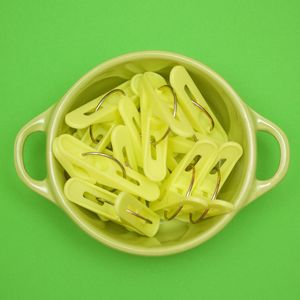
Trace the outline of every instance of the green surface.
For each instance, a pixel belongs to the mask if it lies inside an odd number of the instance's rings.
[[[0,299],[156,299],[218,299],[300,299],[300,253],[300,194],[297,188],[299,177],[299,121],[300,36],[299,1],[129,1],[69,1],[2,1],[0,12],[0,42],[1,140],[0,155],[1,159],[0,260]],[[108,59],[132,51],[153,49],[175,51],[202,61],[226,78],[249,106],[281,127],[288,135],[291,147],[291,165],[286,178],[280,185],[243,210],[221,233],[200,247],[175,256],[156,258],[136,257],[107,248],[90,238],[71,222],[58,207],[29,190],[17,177],[13,163],[13,141],[20,127],[58,100],[73,83],[94,66]],[[258,178],[269,178],[276,169],[279,153],[276,143],[264,134],[259,134],[259,157]],[[30,164],[29,171],[39,179],[45,174],[44,157],[45,143],[41,135],[29,140],[25,153],[25,161]]]

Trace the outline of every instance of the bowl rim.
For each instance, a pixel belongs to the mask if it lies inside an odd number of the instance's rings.
[[[198,61],[180,54],[172,52],[153,50],[155,51],[143,51],[133,52],[116,57],[99,64],[80,78],[65,94],[57,104],[52,112],[48,130],[47,143],[47,161],[48,175],[53,194],[57,203],[80,228],[95,239],[110,247],[127,253],[145,256],[156,256],[169,255],[185,251],[195,247],[203,243],[221,231],[231,220],[235,215],[246,203],[255,177],[256,163],[256,145],[255,130],[251,113],[249,109],[229,84],[221,76],[204,64]],[[106,70],[129,60],[146,59],[166,59],[180,61],[183,63],[188,64],[206,73],[230,95],[230,99],[242,117],[247,133],[246,141],[248,145],[249,166],[253,168],[247,172],[239,197],[236,202],[236,210],[229,214],[222,216],[210,229],[193,239],[174,245],[167,245],[163,247],[143,247],[136,245],[129,245],[122,241],[119,241],[114,238],[108,238],[93,229],[92,226],[80,219],[77,215],[65,202],[65,197],[58,189],[53,167],[54,159],[52,152],[52,142],[56,136],[57,129],[60,118],[58,118],[64,107],[78,92],[81,88],[93,78]]]

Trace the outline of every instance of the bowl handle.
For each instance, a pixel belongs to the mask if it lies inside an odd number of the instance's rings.
[[[288,170],[290,155],[289,145],[288,140],[284,132],[276,125],[270,121],[261,116],[257,113],[255,111],[251,110],[253,117],[254,124],[256,131],[263,131],[268,133],[275,137],[275,138],[279,144],[280,148],[280,159],[279,166],[276,172],[272,178],[265,180],[261,180],[255,179],[253,185],[252,190],[248,199],[246,205],[250,203],[257,198],[271,189],[279,183],[283,178]]]
[[[56,203],[51,193],[51,190],[49,186],[48,179],[40,180],[36,180],[30,177],[25,168],[23,158],[23,151],[24,143],[29,136],[33,133],[39,131],[46,131],[49,120],[53,107],[50,107],[49,109],[33,119],[24,126],[19,132],[16,138],[15,142],[14,151],[14,155],[15,167],[18,175],[23,182],[30,188],[34,191],[48,199],[54,203]]]

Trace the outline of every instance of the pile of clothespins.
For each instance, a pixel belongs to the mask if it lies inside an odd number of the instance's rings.
[[[238,144],[228,140],[227,135],[185,68],[176,66],[171,69],[168,84],[165,78],[154,72],[139,74],[106,93],[68,113],[64,119],[70,130],[57,137],[53,145],[54,155],[67,173],[64,191],[68,200],[97,214],[102,221],[112,221],[140,234],[151,237],[157,233],[161,220],[171,220],[175,218],[184,222],[195,224],[206,218],[230,212],[235,208],[231,203],[217,198],[218,193],[242,154],[242,147]]]

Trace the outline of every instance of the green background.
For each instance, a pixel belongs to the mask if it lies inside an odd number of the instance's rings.
[[[0,299],[186,299],[300,299],[300,225],[299,172],[300,58],[300,2],[296,0],[216,1],[141,1],[31,1],[0,1],[0,108],[1,140],[0,155],[1,159],[0,188],[1,201],[0,216]],[[96,65],[118,55],[137,50],[170,50],[200,60],[225,77],[249,106],[278,125],[287,133],[291,147],[291,164],[288,174],[281,184],[246,208],[216,237],[197,248],[175,256],[155,258],[137,257],[110,249],[92,239],[80,230],[59,208],[28,189],[17,177],[13,163],[13,143],[18,130],[27,122],[54,103],[84,74]],[[257,177],[268,178],[275,172],[279,158],[279,149],[273,138],[265,134],[258,134],[259,157]],[[31,175],[41,179],[45,174],[45,136],[36,134],[26,143],[25,160]]]

